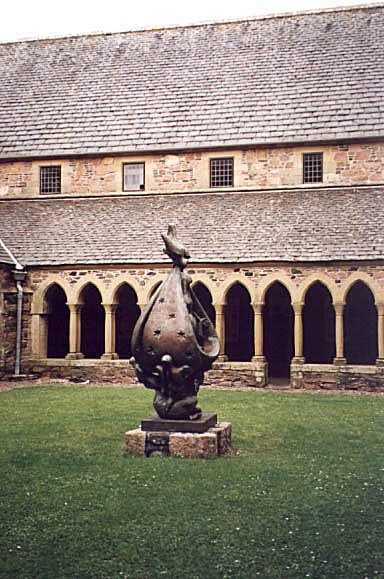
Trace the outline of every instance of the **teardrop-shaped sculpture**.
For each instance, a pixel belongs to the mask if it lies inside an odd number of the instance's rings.
[[[166,246],[165,251],[173,261],[173,270],[154,295],[137,322],[132,335],[132,357],[131,362],[134,366],[139,380],[147,387],[156,390],[154,406],[160,418],[183,419],[198,419],[202,412],[197,406],[197,393],[205,371],[209,369],[219,353],[220,347],[215,328],[191,288],[191,279],[184,271],[189,255],[177,238],[174,226],[169,226],[167,235],[162,236]]]

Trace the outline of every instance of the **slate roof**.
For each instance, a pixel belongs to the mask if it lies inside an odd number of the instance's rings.
[[[13,261],[0,245],[0,263],[3,264],[9,265],[13,265]]]
[[[119,197],[10,201],[0,200],[0,235],[17,258],[25,265],[45,265],[170,263],[163,253],[160,232],[166,232],[169,221],[177,225],[179,235],[192,255],[191,261],[197,263],[244,263],[258,261],[312,261],[384,259],[384,187],[361,187],[341,189],[322,189],[236,193],[150,195]]]
[[[0,238],[0,264],[11,265],[17,270],[21,270],[23,269],[23,265],[18,261],[11,251],[9,246],[6,245],[1,237]]]
[[[341,140],[384,136],[383,94],[384,90],[384,4],[273,17],[263,17],[235,22],[101,35],[0,44],[0,158],[130,152],[230,146],[253,144]]]

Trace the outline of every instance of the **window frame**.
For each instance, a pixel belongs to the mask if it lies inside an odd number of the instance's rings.
[[[235,165],[235,161],[233,156],[228,157],[214,157],[210,158],[209,169],[209,183],[210,187],[215,189],[220,188],[229,188],[234,187]],[[232,170],[231,179],[231,184],[219,184],[217,185],[213,184],[213,164],[221,161],[231,162],[231,172]]]
[[[322,184],[324,181],[324,155],[322,151],[316,151],[314,152],[307,152],[303,153],[302,162],[302,181],[304,185],[315,184]],[[320,160],[321,170],[321,179],[309,180],[305,178],[309,175],[305,172],[310,170],[313,174],[317,169],[313,167],[309,169],[306,165],[306,160],[310,157],[318,157],[321,161]]]
[[[143,161],[134,161],[130,162],[123,162],[122,165],[122,191],[125,192],[137,192],[144,191],[145,189],[145,162]],[[131,166],[133,165],[138,165],[142,166],[143,172],[142,171],[143,181],[138,188],[125,188],[125,167],[127,166]]]
[[[39,165],[39,195],[57,195],[62,193],[62,167],[59,163],[59,165]],[[50,190],[48,191],[42,189],[48,185],[43,185],[43,178],[44,180],[43,174],[54,169],[59,171],[58,186],[58,190]],[[52,176],[45,176],[46,180],[52,179]]]

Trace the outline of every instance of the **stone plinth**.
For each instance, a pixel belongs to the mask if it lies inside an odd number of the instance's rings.
[[[197,432],[153,431],[146,431],[141,428],[129,431],[125,434],[125,451],[129,454],[151,457],[152,456],[165,456],[199,458],[207,458],[216,457],[224,454],[230,450],[231,444],[231,423],[225,422],[221,422],[201,433]]]

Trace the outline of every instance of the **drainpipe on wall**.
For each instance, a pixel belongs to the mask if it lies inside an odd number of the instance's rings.
[[[28,273],[24,270],[17,269],[13,271],[13,276],[16,283],[17,291],[17,308],[16,331],[16,343],[15,366],[15,376],[20,376],[21,347],[21,338],[22,322],[23,300],[23,290],[22,283],[25,279],[27,274]]]
[[[16,258],[0,237],[0,247],[7,255],[9,259],[4,263],[10,263],[14,265],[15,269],[13,272],[13,277],[16,283],[17,291],[17,309],[16,332],[16,344],[15,367],[15,376],[20,376],[21,342],[22,316],[23,302],[23,290],[22,283],[25,279],[27,274],[23,266]]]

